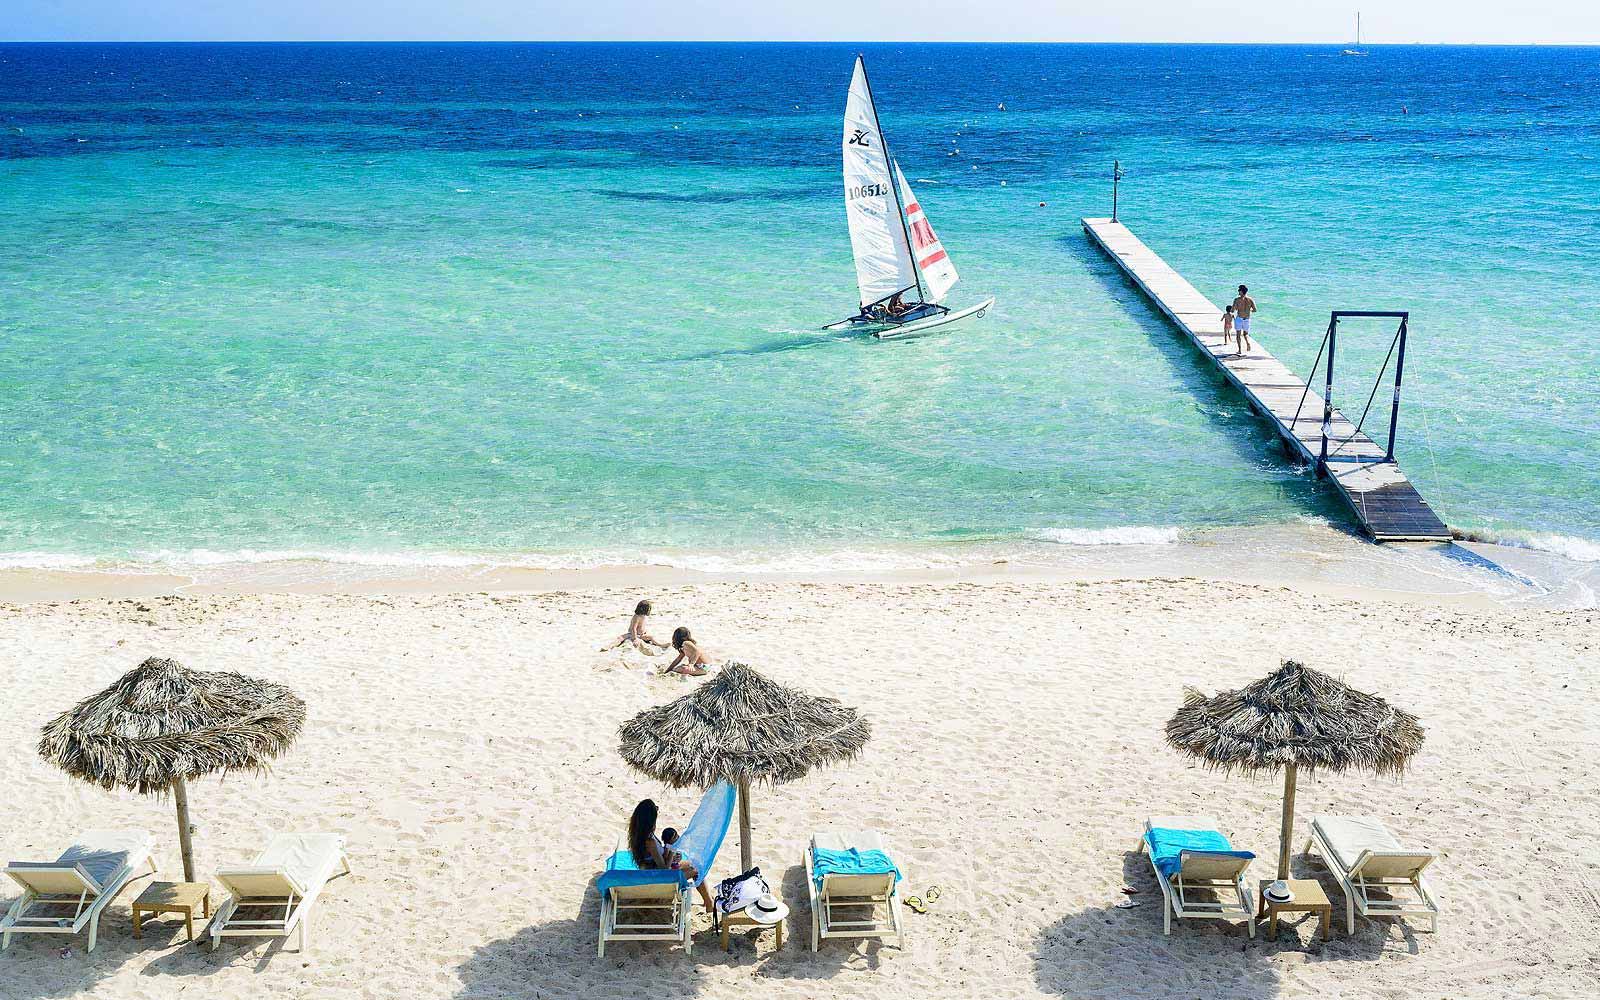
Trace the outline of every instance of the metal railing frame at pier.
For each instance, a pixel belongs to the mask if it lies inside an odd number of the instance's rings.
[[[1409,320],[1409,311],[1359,310],[1335,310],[1330,313],[1330,321],[1312,368],[1314,372],[1326,353],[1324,408],[1317,472],[1319,477],[1327,475],[1327,462],[1330,457],[1329,444],[1333,411],[1334,369],[1338,326],[1342,318],[1386,318],[1399,320],[1398,326],[1383,364],[1375,378],[1372,391],[1353,434],[1333,450],[1334,455],[1361,432],[1375,398],[1378,387],[1391,359],[1395,360],[1396,371],[1393,387],[1391,414],[1384,461],[1394,463],[1395,447]],[[1311,385],[1309,378],[1294,417],[1296,423]]]

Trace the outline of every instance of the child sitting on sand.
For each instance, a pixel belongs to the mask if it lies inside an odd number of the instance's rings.
[[[1222,319],[1222,326],[1224,342],[1224,349],[1229,345],[1234,336],[1234,309],[1230,303],[1225,309]]]
[[[693,676],[705,675],[711,665],[709,658],[692,639],[689,628],[680,626],[673,633],[671,645],[677,652],[677,657],[665,667],[664,673],[676,673]]]
[[[655,655],[657,650],[665,649],[667,644],[655,640],[646,633],[646,620],[652,612],[651,601],[643,600],[637,604],[626,632],[612,644],[602,648],[602,652],[613,650],[625,645],[631,645],[636,649],[648,655]]]

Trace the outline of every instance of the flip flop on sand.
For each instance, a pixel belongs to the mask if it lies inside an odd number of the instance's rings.
[[[925,914],[929,911],[921,897],[915,896],[909,896],[904,901],[905,905],[917,914]]]
[[[931,904],[935,902],[940,898],[942,891],[939,886],[935,885],[929,887],[924,894],[927,903]]]

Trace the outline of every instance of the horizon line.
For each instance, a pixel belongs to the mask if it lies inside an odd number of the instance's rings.
[[[309,45],[451,44],[468,45],[516,45],[539,44],[566,45],[888,45],[1115,45],[1329,47],[1350,47],[1350,40],[1308,41],[1091,40],[1083,39],[1036,40],[1020,39],[980,40],[938,40],[916,39],[875,40],[803,39],[559,39],[345,38],[331,39],[285,38],[126,39],[110,38],[84,39],[0,38],[0,45],[193,45],[216,44],[258,45],[292,44]],[[1408,41],[1362,42],[1362,49],[1413,47],[1462,48],[1477,47],[1525,48],[1529,47],[1600,48],[1600,39],[1583,41]]]

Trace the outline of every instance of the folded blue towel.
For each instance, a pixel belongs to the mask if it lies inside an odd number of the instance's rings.
[[[1221,854],[1241,858],[1254,859],[1254,853],[1233,850],[1227,837],[1215,830],[1194,830],[1163,828],[1152,828],[1144,835],[1156,868],[1166,878],[1172,878],[1181,869],[1181,853],[1185,851]]]
[[[681,869],[640,869],[631,852],[626,849],[616,851],[608,860],[604,872],[597,881],[596,886],[601,895],[606,895],[613,886],[627,886],[657,884],[676,884],[683,887],[688,885],[688,881]]]
[[[880,850],[861,851],[854,848],[843,850],[813,849],[813,873],[817,886],[821,886],[824,875],[833,874],[860,875],[893,873],[897,882],[902,878],[901,873],[886,853]]]

